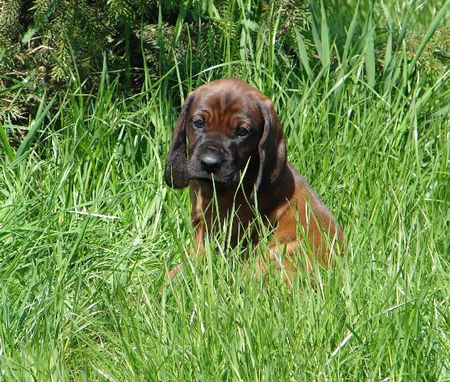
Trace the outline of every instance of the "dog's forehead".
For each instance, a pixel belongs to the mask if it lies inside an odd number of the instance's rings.
[[[250,114],[254,116],[255,114],[260,115],[259,111],[258,102],[265,97],[260,92],[241,80],[233,79],[223,79],[208,83],[200,87],[195,90],[195,99],[193,103],[192,111],[201,110],[211,110],[221,115],[234,115],[239,114],[246,115]]]

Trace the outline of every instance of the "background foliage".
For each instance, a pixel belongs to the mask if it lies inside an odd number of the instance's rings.
[[[0,380],[380,380],[449,380],[448,214],[450,149],[448,67],[448,1],[276,1],[185,1],[181,2],[9,0],[1,2],[0,219]],[[187,192],[169,190],[163,183],[162,170],[178,109],[188,91],[205,82],[223,76],[239,76],[272,98],[286,134],[289,158],[330,207],[345,231],[349,254],[329,270],[317,268],[311,275],[300,271],[297,285],[289,291],[273,273],[263,281],[244,277],[239,248],[225,253],[225,237],[210,238],[204,260],[186,259],[185,271],[158,295],[164,271],[184,258],[192,243]]]
[[[141,86],[144,76],[144,67],[148,68],[148,73],[154,81],[169,71],[175,63],[189,63],[189,68],[179,65],[180,75],[186,76],[188,70],[197,72],[227,59],[244,59],[246,54],[240,45],[248,43],[255,31],[261,28],[271,28],[272,23],[277,22],[276,38],[286,50],[294,42],[295,30],[300,31],[307,29],[310,24],[310,14],[302,0],[284,0],[276,4],[263,1],[254,1],[245,6],[241,2],[195,0],[191,1],[171,1],[113,0],[106,2],[55,0],[43,0],[37,1],[14,0],[2,2],[0,18],[0,37],[2,60],[0,66],[1,80],[0,85],[7,88],[26,80],[26,85],[20,86],[23,94],[11,103],[12,94],[4,95],[1,100],[0,110],[14,120],[23,119],[29,109],[29,102],[35,100],[35,94],[41,89],[53,90],[62,88],[72,81],[81,81],[87,88],[98,87],[98,76],[102,69],[104,55],[110,73],[119,73],[125,91]]]
[[[0,86],[3,90],[0,95],[0,112],[3,118],[13,123],[26,120],[31,111],[35,111],[39,96],[44,89],[49,95],[75,81],[81,82],[86,89],[96,88],[105,59],[109,73],[119,75],[123,91],[139,89],[147,74],[153,81],[166,75],[169,83],[176,82],[176,74],[172,70],[177,64],[178,77],[184,78],[220,63],[251,59],[271,45],[276,45],[278,56],[277,65],[290,71],[299,59],[298,40],[303,42],[312,68],[321,55],[313,46],[319,43],[320,29],[314,34],[313,24],[319,25],[321,16],[320,2],[314,1],[310,4],[303,0],[284,0],[276,2],[256,1],[208,1],[204,0],[174,1],[114,0],[103,2],[56,0],[7,0],[0,3]],[[356,36],[367,28],[365,21],[369,15],[375,20],[385,20],[387,11],[406,15],[405,21],[411,25],[422,25],[419,20],[429,18],[444,5],[444,0],[426,1],[373,3],[364,0],[359,6],[359,16],[356,22]],[[344,25],[350,25],[357,0],[336,0],[332,2],[325,2],[330,43],[335,42],[336,49],[342,51],[346,40]],[[449,29],[444,28],[428,47],[420,64],[433,66],[436,71],[448,64]],[[398,26],[399,20],[390,19],[387,23],[378,25],[373,36],[375,45],[384,40],[386,33],[395,33],[400,39],[393,39],[391,43],[398,46],[404,37]],[[419,36],[409,33],[406,48],[413,54],[423,31],[419,31]],[[365,42],[355,38],[351,43],[356,46]],[[335,57],[335,52],[330,51],[331,57]],[[263,35],[270,38],[261,39]]]

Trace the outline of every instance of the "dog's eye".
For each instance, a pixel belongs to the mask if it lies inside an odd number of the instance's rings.
[[[193,127],[196,129],[201,129],[203,128],[205,123],[202,119],[199,119],[193,122]]]
[[[238,137],[244,137],[248,135],[249,135],[250,132],[249,129],[246,128],[242,126],[238,126],[236,130],[235,131],[235,135]]]

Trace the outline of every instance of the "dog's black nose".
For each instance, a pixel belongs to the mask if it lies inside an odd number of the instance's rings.
[[[200,160],[201,166],[203,170],[209,173],[215,173],[220,167],[222,163],[222,159],[220,155],[217,153],[212,152],[208,152],[203,155]]]

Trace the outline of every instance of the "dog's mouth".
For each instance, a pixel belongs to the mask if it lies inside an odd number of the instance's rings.
[[[189,173],[187,177],[191,180],[195,180],[209,183],[228,188],[236,186],[239,182],[239,175],[236,171],[236,173],[231,173],[224,176],[219,176],[214,174],[202,173]]]

